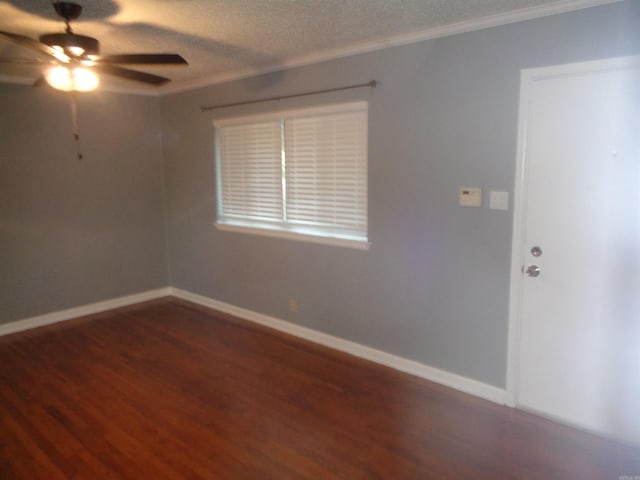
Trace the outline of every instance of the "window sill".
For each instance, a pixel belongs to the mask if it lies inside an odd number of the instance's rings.
[[[369,250],[371,243],[367,241],[353,239],[306,234],[294,231],[288,231],[244,226],[222,223],[215,223],[216,230],[241,233],[294,240],[326,245],[345,247],[360,250]]]

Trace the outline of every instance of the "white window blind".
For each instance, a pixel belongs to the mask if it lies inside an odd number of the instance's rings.
[[[219,162],[219,171],[222,181],[221,202],[224,207],[222,212],[224,221],[242,220],[247,221],[281,222],[283,216],[281,156],[281,127],[278,120],[245,125],[233,125],[220,129],[218,136]]]
[[[216,122],[218,190],[218,225],[285,232],[289,234],[341,239],[358,242],[367,242],[367,105],[364,101],[255,117],[230,119]]]
[[[285,123],[285,151],[287,155],[286,173],[287,197],[287,220],[291,223],[302,225],[313,225],[317,227],[356,236],[367,231],[366,125],[361,112],[349,112],[287,119]]]

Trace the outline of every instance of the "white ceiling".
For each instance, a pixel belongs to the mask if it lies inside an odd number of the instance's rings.
[[[82,17],[72,24],[75,33],[92,36],[100,40],[103,54],[160,52],[181,54],[189,63],[189,67],[133,67],[141,70],[169,77],[174,82],[161,88],[161,92],[180,90],[289,66],[303,64],[394,45],[608,3],[614,0],[74,0],[84,6]],[[53,0],[0,0],[0,30],[37,38],[41,33],[62,32],[64,25],[56,15],[52,7]],[[0,64],[0,80],[32,81],[40,74],[35,66]],[[38,54],[0,38],[0,57],[35,58]],[[155,91],[156,87],[148,87],[129,82],[131,88]],[[117,86],[124,84],[108,80],[102,80]]]

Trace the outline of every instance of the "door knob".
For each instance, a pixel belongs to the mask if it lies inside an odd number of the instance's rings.
[[[540,275],[541,271],[540,267],[536,265],[532,265],[528,267],[527,268],[525,272],[527,276],[532,277],[537,277]]]

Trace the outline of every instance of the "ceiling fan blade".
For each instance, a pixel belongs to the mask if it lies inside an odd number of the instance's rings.
[[[159,76],[140,71],[132,70],[110,65],[97,65],[91,68],[99,73],[115,76],[127,79],[160,86],[171,81],[169,78]]]
[[[32,87],[39,87],[43,86],[47,84],[45,77],[42,75],[40,75],[34,82],[32,85]]]
[[[0,63],[23,64],[27,64],[27,65],[31,64],[40,65],[44,63],[46,63],[45,62],[39,59],[16,58],[10,57],[0,57]]]
[[[102,56],[95,61],[100,64],[151,64],[166,65],[170,64],[181,65],[188,65],[187,61],[184,58],[177,54],[160,53],[158,54],[126,54]]]
[[[4,36],[15,43],[28,48],[38,51],[54,58],[56,58],[56,50],[51,47],[31,38],[19,34],[9,33],[11,32],[0,31],[0,35]]]

